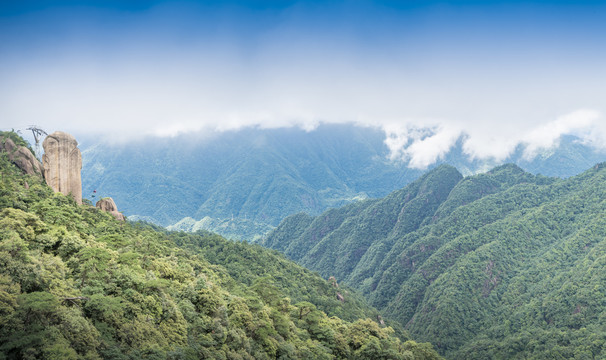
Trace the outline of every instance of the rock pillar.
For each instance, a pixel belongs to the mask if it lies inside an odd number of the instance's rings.
[[[82,193],[81,174],[82,162],[81,153],[77,146],[78,144],[73,136],[64,132],[56,131],[46,137],[43,143],[44,152],[43,159],[44,177],[48,185],[56,192],[60,192],[66,195],[71,195],[78,204],[82,204]]]

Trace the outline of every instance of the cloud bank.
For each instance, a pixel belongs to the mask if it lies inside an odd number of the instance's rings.
[[[440,122],[433,126],[415,127],[413,122],[405,124],[391,124],[383,126],[386,137],[385,144],[389,147],[391,160],[407,161],[409,167],[423,169],[442,159],[455,145],[459,140],[462,144],[463,152],[473,159],[493,159],[500,162],[512,154],[520,145],[523,149],[523,159],[530,161],[542,151],[552,149],[558,146],[562,136],[571,135],[578,137],[585,144],[596,149],[606,150],[606,118],[598,111],[586,109],[580,109],[547,122],[535,124],[524,128],[518,128],[517,134],[500,137],[494,133],[470,133],[462,127],[457,127],[447,120]]]
[[[574,134],[593,146],[606,149],[606,132],[603,95],[606,91],[606,55],[600,42],[606,34],[603,22],[604,8],[551,6],[551,10],[526,6],[424,6],[396,9],[381,4],[344,2],[321,6],[295,2],[283,7],[202,6],[194,3],[158,3],[148,8],[135,10],[61,7],[4,15],[0,24],[0,119],[2,129],[36,124],[51,131],[57,129],[125,141],[145,136],[171,136],[198,131],[230,131],[249,127],[272,128],[297,126],[310,131],[321,123],[349,123],[383,129],[392,160],[406,160],[411,167],[424,168],[444,156],[459,139],[469,157],[504,159],[521,143],[528,159],[544,148],[555,146],[561,135]]]

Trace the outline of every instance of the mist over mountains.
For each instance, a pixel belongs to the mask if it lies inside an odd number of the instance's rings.
[[[94,144],[89,140],[83,141],[83,195],[90,198],[96,189],[99,197],[110,193],[125,214],[133,219],[141,219],[182,230],[208,229],[232,238],[252,240],[261,236],[290,214],[305,212],[312,215],[361,199],[382,197],[418,178],[425,169],[409,168],[409,163],[403,160],[390,160],[390,148],[386,145],[384,132],[378,129],[351,125],[321,125],[313,131],[306,131],[299,128],[255,129],[216,133],[194,133],[172,138],[155,138],[116,145]],[[461,139],[445,155],[429,168],[445,163],[455,166],[465,175],[485,171],[504,162],[513,162],[530,172],[549,176],[568,177],[576,174],[605,158],[604,153],[585,145],[573,136],[563,136],[555,148],[541,149],[534,158],[528,159],[521,144],[509,158],[499,161],[488,159],[471,159],[464,151]]]
[[[129,197],[130,208],[123,209],[127,214],[145,216],[165,226],[188,216],[200,219],[206,216],[221,218],[239,218],[277,225],[284,215],[300,211],[318,213],[329,207],[339,206],[358,198],[374,197],[384,195],[394,186],[401,186],[420,174],[418,170],[406,171],[405,164],[392,164],[386,159],[387,151],[382,142],[382,133],[368,129],[340,126],[331,126],[308,132],[298,129],[258,130],[223,133],[204,138],[188,137],[158,139],[114,147],[99,145],[84,150],[84,194],[90,194],[95,189],[102,193],[111,192],[118,199]]]

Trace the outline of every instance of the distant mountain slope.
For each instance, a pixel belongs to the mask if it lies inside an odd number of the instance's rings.
[[[96,145],[83,149],[83,195],[90,197],[94,189],[103,194],[110,194],[126,215],[138,215],[164,226],[174,224],[187,216],[199,220],[207,216],[214,219],[245,219],[254,223],[276,226],[285,216],[302,211],[316,215],[330,207],[337,207],[357,199],[382,196],[418,177],[423,172],[406,168],[404,164],[395,164],[387,161],[387,151],[380,131],[346,126],[330,125],[308,132],[298,129],[256,130],[209,135],[205,139],[187,135],[177,139],[162,139],[116,146]]]
[[[383,133],[377,129],[356,127],[351,125],[323,125],[309,132],[299,129],[248,129],[235,132],[184,135],[174,138],[157,139],[112,146],[99,144],[86,146],[87,141],[83,140],[83,184],[85,197],[91,198],[95,189],[100,196],[112,196],[125,214],[166,226],[173,225],[188,217],[199,223],[185,221],[178,224],[179,229],[190,231],[201,227],[238,239],[252,240],[259,237],[289,215],[300,212],[316,215],[330,208],[338,207],[361,199],[382,197],[418,178],[424,171],[407,168],[406,163],[389,161]],[[522,146],[507,160],[518,164],[528,171],[545,175],[565,177],[575,175],[597,162],[606,160],[606,154],[600,154],[571,137],[563,137],[558,148],[542,151],[532,160],[524,159]],[[468,159],[460,142],[438,163],[448,163],[458,168],[466,175],[487,170],[500,164],[492,160]]]
[[[197,221],[190,217],[183,218],[175,224],[167,226],[167,230],[191,232],[195,232],[203,230],[213,229],[213,232],[219,232],[227,238],[234,240],[245,240],[255,242],[263,237],[261,236],[268,233],[276,227],[267,224],[254,222],[245,218],[215,219],[207,216]]]
[[[328,211],[315,217],[299,214],[286,218],[262,243],[266,246],[282,251],[289,257],[327,277],[331,276],[362,291],[372,303],[398,321],[416,337],[433,340],[442,353],[451,358],[479,359],[494,358],[602,358],[606,356],[606,302],[606,274],[603,270],[606,260],[606,164],[601,163],[580,175],[564,180],[531,175],[514,165],[504,165],[486,173],[464,178],[453,168],[444,165],[430,171],[418,180],[382,199],[365,201]]]
[[[382,318],[358,296],[334,281],[329,282],[273,251],[254,245],[229,241],[215,234],[170,232],[153,225],[117,221],[113,216],[88,205],[79,205],[70,197],[55,193],[38,177],[25,175],[9,161],[6,152],[0,152],[0,358],[7,359],[308,359],[439,359],[430,344],[420,344],[408,339],[404,333],[381,324]]]

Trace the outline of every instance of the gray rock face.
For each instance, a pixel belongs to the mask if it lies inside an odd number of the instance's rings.
[[[42,174],[42,165],[40,162],[29,149],[23,146],[17,146],[9,137],[2,137],[0,140],[0,150],[7,151],[9,160],[10,160],[26,174],[41,176]]]
[[[64,132],[56,131],[45,138],[43,144],[44,152],[43,159],[44,177],[48,185],[56,192],[60,192],[66,195],[70,194],[78,204],[82,204],[82,193],[81,174],[82,162],[81,153],[77,146],[78,144],[73,136]]]
[[[125,217],[122,213],[118,212],[117,206],[116,205],[114,201],[111,197],[107,197],[100,200],[96,203],[96,208],[108,212],[114,216],[117,220],[125,221]]]

